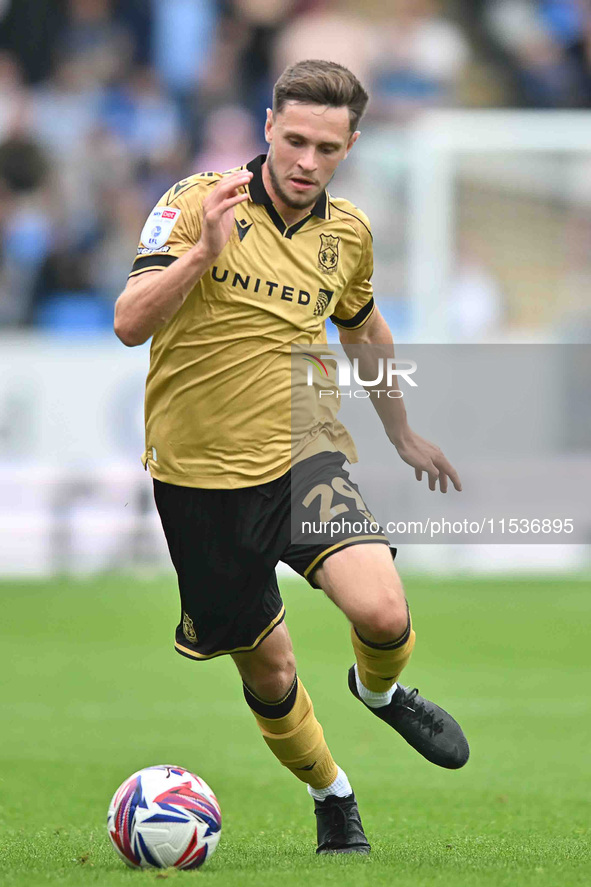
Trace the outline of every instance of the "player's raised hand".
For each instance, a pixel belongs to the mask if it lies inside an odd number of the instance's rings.
[[[203,204],[202,232],[199,244],[204,253],[212,260],[216,258],[226,245],[231,235],[235,222],[234,207],[239,204],[248,200],[248,193],[241,189],[251,181],[252,173],[247,170],[241,170],[225,177],[214,186]]]
[[[418,481],[421,481],[423,472],[427,473],[430,490],[435,491],[438,479],[440,491],[446,494],[448,487],[448,478],[452,483],[456,490],[461,491],[462,487],[460,479],[456,471],[439,448],[430,442],[422,438],[409,428],[402,440],[395,441],[395,445],[401,458],[415,469],[415,475]]]

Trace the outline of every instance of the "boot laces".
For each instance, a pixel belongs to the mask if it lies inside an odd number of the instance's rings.
[[[444,728],[443,718],[436,718],[434,711],[428,709],[422,701],[417,702],[418,688],[414,688],[404,694],[404,698],[400,700],[399,705],[412,714],[419,723],[419,728],[429,730],[430,736],[443,732]]]
[[[326,811],[322,810],[323,814],[328,816],[329,822],[328,836],[326,839],[328,843],[337,842],[347,839],[347,829],[349,817],[348,815],[351,805],[342,805],[338,804],[331,804]]]
[[[331,840],[340,837],[346,836],[346,832],[348,820],[347,812],[339,804],[332,807],[330,814],[330,830]]]

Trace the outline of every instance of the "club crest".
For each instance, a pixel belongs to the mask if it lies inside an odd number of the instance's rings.
[[[186,639],[194,644],[197,640],[197,635],[194,626],[193,620],[189,617],[187,613],[183,611],[183,618],[182,623],[183,633]]]
[[[339,255],[338,248],[340,237],[331,236],[331,235],[320,234],[321,243],[318,256],[318,266],[320,270],[326,273],[334,273],[337,268]]]

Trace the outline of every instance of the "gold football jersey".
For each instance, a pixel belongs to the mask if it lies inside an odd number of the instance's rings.
[[[177,313],[152,338],[145,399],[146,449],[142,460],[156,479],[183,486],[232,489],[256,485],[279,478],[296,461],[319,452],[341,450],[351,463],[357,459],[353,441],[336,417],[338,398],[330,397],[292,431],[292,346],[309,347],[326,341],[324,324],[327,317],[340,327],[357,328],[367,321],[373,310],[371,278],[374,263],[368,218],[349,202],[323,192],[307,217],[291,226],[286,225],[266,192],[261,175],[265,154],[245,165],[254,175],[247,189],[250,199],[235,208],[235,228],[226,247],[195,286]],[[199,240],[203,201],[224,174],[209,172],[182,179],[163,196],[146,222],[130,276],[166,268]]]

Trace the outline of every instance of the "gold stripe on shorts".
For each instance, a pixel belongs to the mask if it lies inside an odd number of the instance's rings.
[[[389,544],[387,537],[383,535],[365,535],[350,537],[335,544],[329,547],[319,554],[314,559],[304,572],[304,578],[307,578],[309,574],[318,564],[322,560],[332,553],[344,547],[349,546],[358,542],[369,541],[382,541]]]

